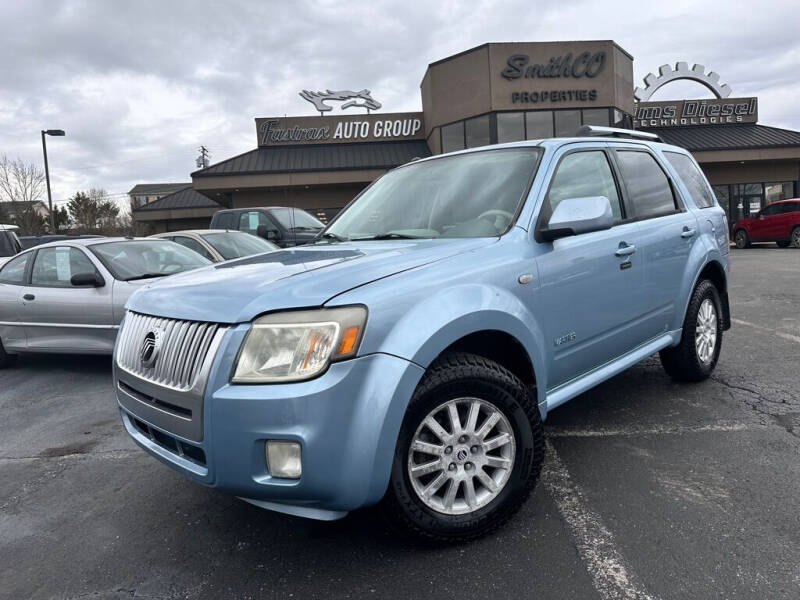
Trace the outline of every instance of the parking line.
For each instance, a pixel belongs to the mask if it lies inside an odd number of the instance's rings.
[[[654,435],[715,432],[730,432],[746,430],[753,426],[742,423],[720,422],[718,423],[693,426],[667,425],[648,428],[606,429],[585,430],[551,429],[546,430],[547,436],[552,438],[571,437],[591,437],[622,436],[626,437],[644,435]]]
[[[758,325],[736,318],[731,318],[731,321],[736,324],[748,326],[758,330],[773,334],[784,339],[798,343],[800,343],[800,336],[798,336]]]
[[[611,531],[604,525],[599,515],[590,508],[583,492],[572,480],[570,475],[551,443],[547,441],[546,459],[542,473],[542,481],[552,496],[575,541],[578,552],[587,566],[587,570],[599,595],[605,600],[651,600],[655,599],[645,589],[643,585],[627,566],[623,557],[617,548]]]

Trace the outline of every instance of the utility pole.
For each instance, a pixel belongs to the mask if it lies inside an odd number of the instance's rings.
[[[209,165],[209,159],[210,153],[208,149],[203,145],[197,150],[201,153],[196,160],[196,164],[198,168],[206,169]]]

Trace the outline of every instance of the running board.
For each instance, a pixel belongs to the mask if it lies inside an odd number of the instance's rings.
[[[637,348],[617,359],[599,367],[574,380],[561,385],[548,393],[546,399],[547,412],[592,388],[604,381],[620,373],[654,353],[675,343],[676,335],[680,336],[681,330],[674,332],[668,332]]]

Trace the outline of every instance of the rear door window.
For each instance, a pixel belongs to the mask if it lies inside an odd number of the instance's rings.
[[[695,204],[699,208],[707,208],[715,205],[715,199],[713,193],[706,180],[703,174],[689,156],[674,152],[665,152],[664,155],[676,171],[687,188]]]
[[[657,217],[675,212],[677,208],[675,200],[668,177],[652,155],[648,152],[635,150],[617,150],[617,157],[621,172],[626,185],[635,218],[640,219]]]

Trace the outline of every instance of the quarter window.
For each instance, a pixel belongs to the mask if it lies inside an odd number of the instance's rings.
[[[560,161],[553,176],[542,211],[544,218],[548,219],[558,204],[564,199],[603,196],[609,199],[615,221],[621,221],[621,209],[619,197],[615,181],[606,156],[602,150],[575,152],[567,155]]]
[[[71,287],[71,277],[76,274],[91,273],[96,273],[96,268],[84,253],[76,248],[64,247],[40,249],[37,254],[33,266],[31,277],[31,285],[54,287]]]
[[[701,171],[690,158],[686,155],[673,152],[665,152],[664,154],[670,163],[675,169],[688,190],[695,204],[699,208],[707,208],[715,205],[715,201],[714,196],[707,183]]]
[[[648,218],[670,213],[676,211],[676,204],[668,178],[653,156],[647,152],[639,151],[617,151],[620,168],[629,194],[634,216],[638,218]]]
[[[19,284],[24,283],[26,267],[31,254],[30,252],[13,258],[4,265],[0,270],[0,283]]]

